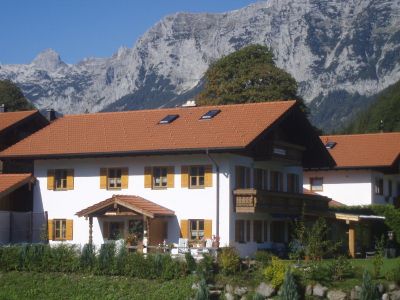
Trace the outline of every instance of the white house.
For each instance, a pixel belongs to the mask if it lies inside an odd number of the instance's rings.
[[[209,239],[213,236],[220,236],[220,245],[236,246],[242,255],[249,255],[259,248],[281,245],[289,241],[289,221],[300,214],[303,209],[307,215],[318,215],[326,210],[328,201],[325,197],[302,194],[303,167],[320,168],[333,166],[333,162],[327,151],[295,101],[277,102],[209,107],[194,107],[64,116],[22,141],[0,153],[0,158],[6,160],[34,160],[34,177],[38,180],[34,188],[33,207],[34,212],[48,212],[48,237],[51,242],[66,241],[81,244],[89,242],[100,244],[107,240],[125,237],[130,233],[141,235],[146,227],[151,244],[177,242],[180,236],[193,240]]]
[[[320,136],[321,140],[324,144],[335,161],[336,167],[329,169],[321,169],[307,168],[304,173],[303,182],[303,187],[321,195],[329,197],[346,205],[392,204],[399,206],[400,188],[400,132],[392,133],[361,134],[347,135]]]

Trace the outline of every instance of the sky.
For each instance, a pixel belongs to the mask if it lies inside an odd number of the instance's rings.
[[[86,57],[109,57],[122,46],[132,47],[137,39],[148,29],[166,15],[178,12],[202,12],[219,13],[244,7],[259,0],[0,0],[0,64],[22,64],[31,62],[40,51],[51,47],[60,54],[62,60],[67,63],[76,63]]]

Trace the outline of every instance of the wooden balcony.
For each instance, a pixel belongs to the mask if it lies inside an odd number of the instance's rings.
[[[235,212],[240,213],[270,213],[291,214],[296,215],[301,214],[303,210],[306,215],[321,215],[327,213],[329,199],[323,196],[281,192],[276,192],[252,189],[238,189],[234,191],[234,202]]]

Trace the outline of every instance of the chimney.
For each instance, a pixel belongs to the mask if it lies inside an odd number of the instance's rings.
[[[56,113],[54,109],[47,109],[47,116],[46,116],[49,122],[51,122],[55,120],[56,118]]]
[[[186,100],[188,101],[181,106],[183,107],[195,107],[197,106],[195,100]]]
[[[0,107],[0,113],[6,112],[7,110],[4,104],[1,104]]]

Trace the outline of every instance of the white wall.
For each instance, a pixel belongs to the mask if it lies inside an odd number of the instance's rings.
[[[175,211],[176,219],[170,219],[168,231],[169,242],[177,242],[179,235],[179,223],[181,219],[191,219],[196,218],[213,220],[213,235],[216,231],[216,180],[215,167],[213,167],[213,188],[195,189],[181,188],[181,165],[193,165],[202,164],[213,165],[207,155],[187,155],[185,156],[160,156],[113,158],[106,158],[43,160],[35,161],[35,176],[39,183],[35,185],[34,198],[34,211],[48,211],[48,219],[59,218],[74,219],[74,238],[73,242],[82,244],[88,242],[88,221],[83,218],[78,218],[75,213],[89,206],[104,200],[115,194],[137,195]],[[170,166],[175,166],[175,187],[161,190],[154,190],[144,187],[144,166]],[[100,181],[99,172],[101,167],[129,167],[129,175],[128,189],[113,191],[100,189]],[[221,224],[220,228],[226,228],[229,218],[228,210],[230,197],[229,186],[228,166],[226,158],[222,155],[213,155],[220,166],[221,173],[220,180]],[[64,191],[57,191],[47,190],[47,169],[74,168],[74,190]],[[103,242],[98,220],[94,217],[93,224],[93,240],[96,245]],[[228,230],[224,229],[220,233],[222,243],[228,243]]]

